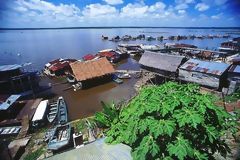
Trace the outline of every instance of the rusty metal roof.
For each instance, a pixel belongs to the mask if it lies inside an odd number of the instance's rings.
[[[211,74],[216,75],[221,75],[230,65],[225,63],[210,61],[205,61],[194,59],[190,59],[180,67],[180,69],[184,69],[185,70],[199,72]]]
[[[81,62],[78,61],[70,64],[72,71],[74,76],[77,81],[82,81],[94,78],[103,76],[104,75],[110,74],[115,72],[115,70],[110,62],[104,57],[105,58],[96,59],[98,60],[93,60],[89,61]]]

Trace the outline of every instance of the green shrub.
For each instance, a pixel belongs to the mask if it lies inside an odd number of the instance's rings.
[[[143,88],[140,92],[120,113],[117,121],[112,121],[110,130],[106,132],[107,136],[106,142],[113,143],[123,143],[129,145],[132,149],[132,153],[133,159],[139,160],[144,159],[190,159],[214,159],[213,154],[218,152],[225,157],[230,151],[230,149],[222,138],[227,131],[236,132],[236,124],[233,117],[222,108],[215,105],[213,101],[215,99],[213,96],[205,94],[200,94],[198,86],[191,84],[182,85],[170,82],[160,86],[150,86]]]
[[[97,124],[98,127],[103,128],[107,128],[111,126],[111,124],[114,120],[114,119],[118,118],[119,112],[119,110],[117,109],[115,104],[113,103],[109,104],[102,102],[101,103],[103,107],[103,111],[101,112],[97,112],[95,115],[94,119]]]

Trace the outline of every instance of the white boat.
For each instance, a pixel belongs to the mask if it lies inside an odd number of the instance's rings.
[[[132,76],[128,73],[122,73],[124,74],[120,74],[116,75],[119,77],[117,78],[124,79],[130,79],[131,77]]]
[[[46,113],[48,105],[48,100],[44,100],[40,102],[36,110],[32,119],[32,126],[34,127],[41,126],[39,125],[44,124],[46,116]]]
[[[106,49],[98,51],[98,53],[109,52],[113,52],[115,50],[111,49]]]
[[[144,50],[153,51],[157,51],[161,50],[161,47],[158,45],[149,45],[141,44],[140,47]]]

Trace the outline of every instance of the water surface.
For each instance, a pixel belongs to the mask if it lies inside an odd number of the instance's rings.
[[[4,30],[0,31],[0,65],[7,64],[16,64],[14,63],[22,64],[30,61],[33,64],[29,68],[36,70],[41,70],[45,64],[51,60],[59,58],[74,58],[79,59],[85,55],[90,53],[94,54],[103,49],[111,48],[115,49],[118,43],[107,41],[101,41],[101,35],[112,37],[117,35],[122,36],[127,34],[132,36],[136,36],[142,34],[155,37],[159,36],[182,35],[206,35],[210,34],[214,35],[218,34],[222,35],[228,33],[233,37],[239,36],[240,30],[236,29],[200,29],[156,28],[116,28],[112,29],[72,29],[38,30]],[[53,86],[52,91],[59,96],[63,96],[66,100],[69,110],[69,115],[71,120],[85,117],[93,115],[96,111],[100,111],[102,108],[99,101],[104,101],[108,102],[115,101],[117,102],[128,99],[135,94],[134,85],[137,80],[133,78],[129,80],[125,80],[123,84],[119,85],[112,82],[92,88],[75,92],[73,90],[63,91],[70,85],[66,84]],[[128,43],[160,44],[168,42],[187,43],[195,45],[200,48],[217,49],[220,45],[221,42],[228,40],[224,38],[215,38],[213,39],[206,39],[202,40],[198,39],[192,40],[170,41],[169,40],[161,42],[155,41],[148,42],[143,40],[131,41]],[[130,58],[123,61],[116,67],[119,69],[128,69],[139,70],[139,66],[136,60]],[[47,83],[56,83],[60,80],[50,80],[46,78],[42,80]]]

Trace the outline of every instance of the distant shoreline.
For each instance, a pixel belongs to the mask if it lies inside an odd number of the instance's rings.
[[[0,30],[47,30],[64,29],[116,29],[120,28],[118,29],[124,28],[129,29],[134,28],[132,29],[137,28],[135,29],[139,28],[141,29],[142,28],[160,28],[177,29],[240,29],[240,27],[158,27],[146,26],[142,27],[138,26],[129,26],[117,27],[111,26],[113,27],[56,27],[50,28],[52,27],[48,28],[0,28]]]

